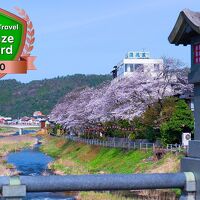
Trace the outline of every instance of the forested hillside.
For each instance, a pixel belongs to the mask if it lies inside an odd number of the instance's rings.
[[[42,111],[44,114],[48,114],[57,103],[69,92],[77,88],[83,88],[87,86],[90,87],[95,87],[102,83],[106,81],[111,81],[111,75],[90,75],[76,74],[74,75],[70,75],[63,77],[57,77],[57,78],[34,81],[27,83],[22,83],[15,80],[0,80],[0,115],[15,117],[28,115],[29,117],[34,111],[38,110]]]

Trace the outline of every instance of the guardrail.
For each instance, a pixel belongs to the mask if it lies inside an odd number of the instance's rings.
[[[66,136],[66,138],[76,142],[81,142],[92,145],[96,145],[106,147],[122,148],[129,149],[134,149],[147,150],[155,147],[155,144],[153,143],[140,143],[129,141],[124,141],[122,142],[114,140],[112,141],[113,140],[106,141],[108,140],[91,139],[87,139],[78,137],[70,136]]]
[[[160,189],[179,188],[185,191],[187,195],[195,192],[196,190],[195,179],[193,173],[189,172],[187,173],[180,173],[158,174],[121,174],[99,175],[78,175],[56,176],[31,176],[9,177],[0,177],[0,188],[2,192],[3,197],[8,198],[21,198],[26,196],[26,192],[50,192],[73,191],[94,191],[117,190],[130,190],[153,189]]]
[[[93,139],[88,139],[72,136],[66,136],[67,139],[77,142],[82,142],[91,145],[96,145],[106,147],[122,148],[127,149],[133,149],[146,150],[151,149],[155,150],[156,148],[156,144],[154,143],[135,142],[128,140],[116,140],[115,138],[107,140]],[[178,144],[168,144],[166,148],[161,148],[166,152],[186,152],[187,150],[187,149]]]
[[[187,147],[183,147],[182,145],[178,144],[167,144],[166,151],[177,152],[187,152]]]

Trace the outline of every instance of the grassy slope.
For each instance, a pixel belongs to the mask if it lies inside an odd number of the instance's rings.
[[[147,170],[151,164],[148,162],[146,162],[146,159],[153,155],[151,151],[147,152],[136,151],[130,150],[132,151],[126,151],[121,149],[115,148],[110,148],[96,147],[79,143],[77,143],[61,139],[62,138],[56,138],[48,137],[48,140],[46,137],[46,145],[44,144],[41,149],[44,152],[58,159],[51,165],[51,168],[57,172],[63,172],[66,174],[79,173],[77,174],[86,173],[133,173],[140,168],[141,172]]]
[[[129,151],[117,148],[107,148],[95,146],[88,145],[81,143],[77,143],[60,138],[56,138],[47,136],[45,140],[47,142],[41,147],[42,151],[56,158],[56,160],[51,164],[51,168],[57,172],[63,172],[63,174],[67,174],[78,173],[78,174],[85,173],[141,173],[146,172],[150,173],[165,172],[175,172],[179,170],[179,161],[181,156],[177,157],[171,154],[166,155],[164,158],[158,161],[152,161],[152,151],[144,152],[146,151],[131,150]]]
[[[121,149],[115,148],[107,148],[94,146],[68,141],[62,138],[57,138],[47,136],[49,137],[45,137],[45,142],[42,146],[41,150],[46,153],[54,157],[55,161],[49,166],[55,173],[60,174],[71,174],[112,173],[166,173],[175,172],[179,171],[179,164],[181,156],[176,156],[172,154],[168,154],[162,159],[158,161],[154,161],[147,158],[153,158],[151,151],[147,152],[135,150],[127,151]],[[91,192],[81,192],[78,197],[82,200],[90,199],[99,199],[103,195],[103,200],[119,200],[124,198],[106,193],[108,194],[103,194]],[[180,196],[180,190],[174,190],[173,194],[169,191],[174,197],[175,193]],[[146,191],[149,196],[151,191]]]
[[[0,133],[4,133],[16,131],[18,129],[13,128],[3,127],[0,126]]]

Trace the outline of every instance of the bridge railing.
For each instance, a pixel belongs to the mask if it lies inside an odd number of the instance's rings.
[[[193,197],[196,190],[195,179],[193,173],[190,172],[186,173],[179,173],[157,174],[110,174],[104,175],[78,175],[56,176],[31,176],[9,177],[0,177],[0,188],[2,191],[2,196],[7,199],[15,198],[19,199],[25,197],[27,192],[50,192],[73,191],[95,191],[118,190],[130,190],[153,189],[161,189],[178,188],[184,190],[184,195],[182,195],[182,199],[186,197],[193,195]]]

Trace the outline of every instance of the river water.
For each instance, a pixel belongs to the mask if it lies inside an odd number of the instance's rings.
[[[48,169],[48,163],[52,162],[53,158],[39,151],[39,145],[34,145],[36,146],[32,149],[25,149],[21,151],[8,154],[7,158],[7,162],[12,164],[16,166],[16,168],[20,173],[20,175],[32,176],[39,175],[43,175],[44,173],[47,175],[52,173]],[[24,199],[33,200],[74,200],[75,198],[67,196],[63,193],[50,193],[44,192],[46,193],[28,193],[26,198]]]

